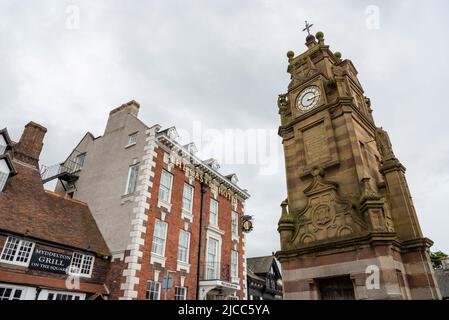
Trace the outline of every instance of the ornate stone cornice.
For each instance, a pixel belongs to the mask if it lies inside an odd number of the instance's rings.
[[[354,247],[380,245],[392,245],[402,251],[402,244],[398,239],[396,233],[392,232],[368,232],[354,237],[346,238],[342,238],[329,243],[328,241],[316,242],[314,244],[293,249],[277,251],[275,256],[282,262],[290,259],[294,259],[300,256],[310,254],[317,254],[322,255],[334,253],[334,249],[340,251],[345,248],[352,251]]]
[[[403,173],[405,173],[406,169],[400,162],[397,158],[392,158],[383,162],[380,171],[382,175],[383,173],[383,175],[389,172],[396,171],[400,171]]]
[[[332,118],[334,118],[340,114],[336,111],[339,107],[342,113],[355,113],[363,124],[367,126],[375,132],[376,128],[374,124],[363,114],[358,109],[355,105],[353,101],[353,97],[340,97],[334,102],[329,104],[325,104],[318,107],[304,114],[299,116],[291,121],[288,125],[280,126],[278,130],[278,135],[282,137],[287,133],[291,131],[295,125],[316,114],[324,110],[328,109],[331,114]]]

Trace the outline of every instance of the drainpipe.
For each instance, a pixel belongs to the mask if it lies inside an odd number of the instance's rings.
[[[203,224],[204,196],[207,189],[207,185],[203,182],[201,184],[201,200],[200,207],[199,228],[199,239],[198,250],[197,273],[196,278],[197,276],[196,296],[196,300],[199,300],[200,294],[200,274],[202,246],[202,234]]]

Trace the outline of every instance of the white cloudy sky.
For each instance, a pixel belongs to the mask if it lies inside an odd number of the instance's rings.
[[[321,30],[332,50],[339,51],[354,62],[367,95],[372,99],[376,123],[389,131],[397,156],[408,169],[407,176],[424,233],[436,242],[432,250],[449,251],[449,211],[446,201],[449,197],[449,114],[446,96],[448,82],[448,43],[447,39],[449,3],[443,0],[439,1],[234,1],[126,1],[0,0],[0,127],[7,127],[14,139],[18,139],[24,125],[31,120],[41,123],[48,128],[41,164],[50,164],[60,162],[87,130],[101,136],[109,109],[133,99],[141,103],[140,117],[148,124],[175,125],[188,131],[200,125],[202,134],[211,128],[223,133],[225,129],[258,130],[262,138],[275,131],[279,125],[276,101],[278,94],[285,92],[288,82],[286,51],[300,52],[305,49],[302,28],[305,18],[314,23],[313,32]],[[280,212],[279,204],[286,194],[283,161],[273,170],[260,170],[264,157],[259,157],[259,164],[228,164],[221,166],[224,173],[237,172],[242,186],[248,189],[253,197],[247,202],[247,211],[256,216],[255,231],[248,236],[248,255],[266,255],[279,248],[277,222]],[[282,159],[280,139],[276,137],[270,156]],[[374,21],[371,5],[379,11],[379,26]],[[73,16],[79,10],[79,28],[75,28]],[[201,152],[205,158],[211,151],[205,147]]]

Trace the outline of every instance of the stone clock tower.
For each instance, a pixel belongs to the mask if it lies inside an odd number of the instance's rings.
[[[309,35],[306,39],[307,51],[297,56],[292,51],[288,52],[288,73],[292,76],[287,93],[279,95],[278,104],[281,123],[279,134],[282,138],[285,156],[288,197],[281,205],[282,213],[278,226],[281,242],[281,250],[276,254],[282,266],[284,286],[284,298],[289,299],[441,299],[430,262],[429,251],[432,241],[423,236],[405,177],[405,168],[394,155],[388,133],[374,124],[370,101],[365,95],[357,76],[357,71],[351,61],[342,59],[340,52],[333,53],[325,43],[323,33],[319,32],[315,36]]]

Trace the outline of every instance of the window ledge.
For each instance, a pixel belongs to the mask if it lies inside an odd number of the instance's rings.
[[[21,263],[13,261],[5,260],[0,260],[0,264],[6,264],[15,266],[19,267],[28,268],[30,262],[25,263]]]
[[[130,194],[125,194],[121,196],[121,203],[122,205],[126,203],[127,202],[133,202],[134,200],[134,193],[128,193]]]
[[[225,231],[221,230],[218,226],[210,225],[211,224],[207,225],[206,229],[207,229],[218,234],[223,235],[225,234]]]
[[[238,244],[240,239],[239,236],[232,234],[232,241],[236,241]]]
[[[129,144],[124,147],[126,149],[136,145],[136,142]]]
[[[75,276],[80,278],[87,279],[91,278],[92,277],[91,273],[90,275],[80,274],[69,272],[67,273],[71,276]]]
[[[187,272],[185,273],[189,273],[190,272],[190,268],[191,264],[181,261],[177,260],[177,269],[175,270],[179,271],[183,270]]]
[[[172,204],[161,200],[158,200],[158,204],[157,206],[161,208],[162,207],[166,209],[167,209],[168,212],[172,211],[171,210]]]
[[[182,210],[181,217],[182,219],[186,219],[190,221],[191,224],[193,221],[193,215],[192,213],[187,211],[183,209]]]
[[[155,253],[151,253],[150,264],[158,263],[162,265],[161,266],[165,268],[165,263],[167,259],[167,257],[161,256]]]
[[[240,278],[238,277],[231,277],[231,283],[234,283],[239,284],[240,282]]]

